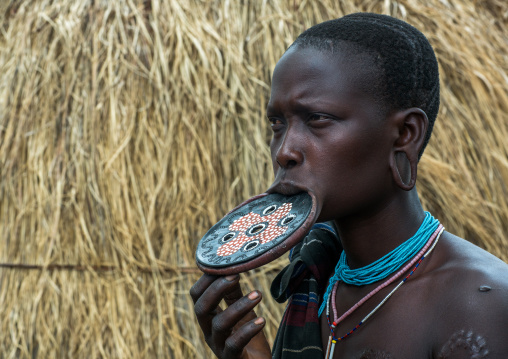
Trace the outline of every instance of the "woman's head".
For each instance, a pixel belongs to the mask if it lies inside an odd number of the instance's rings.
[[[406,192],[412,190],[415,184],[418,160],[428,140],[439,105],[439,82],[436,60],[432,49],[423,35],[411,26],[393,18],[372,14],[356,14],[317,25],[302,33],[281,58],[274,69],[270,99],[267,106],[267,116],[272,125],[273,133],[271,149],[275,178],[271,191],[290,194],[303,190],[312,191],[323,206],[321,221],[386,207],[396,197],[404,197]]]
[[[355,13],[341,18],[324,22],[316,25],[303,32],[295,41],[291,47],[296,46],[301,48],[310,47],[333,53],[345,52],[357,55],[362,54],[369,58],[365,63],[366,66],[376,66],[377,77],[370,80],[372,90],[388,111],[405,109],[413,107],[422,109],[427,115],[429,123],[424,144],[420,152],[421,155],[430,137],[439,107],[439,77],[437,61],[433,50],[426,37],[418,30],[412,26],[402,21],[389,16],[369,13]]]

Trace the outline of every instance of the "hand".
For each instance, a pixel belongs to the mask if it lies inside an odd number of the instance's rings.
[[[244,297],[239,284],[239,276],[218,277],[205,274],[194,284],[190,291],[191,296],[194,302],[194,307],[198,322],[204,334],[207,343],[219,359],[250,358],[271,358],[270,348],[262,330],[265,324],[264,318],[258,318],[252,309],[261,301],[261,292],[255,291]],[[222,311],[218,304],[224,299],[228,307]]]

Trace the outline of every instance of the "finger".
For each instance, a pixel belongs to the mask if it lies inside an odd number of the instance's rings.
[[[231,276],[229,277],[217,277],[207,288],[205,284],[202,286],[206,288],[203,293],[199,296],[195,302],[194,309],[199,323],[206,337],[209,334],[211,329],[211,320],[217,313],[221,311],[218,307],[220,302],[232,287],[234,285],[238,285],[239,276]],[[194,294],[197,295],[203,288],[198,286]],[[208,279],[202,281],[208,283]]]
[[[235,302],[240,299],[244,296],[240,286],[240,282],[239,281],[230,289],[232,290],[228,291],[224,297],[225,303],[229,306],[233,304]]]
[[[192,298],[194,303],[195,303],[204,292],[204,291],[219,277],[206,274],[204,274],[192,287],[190,290],[190,294]]]
[[[255,314],[253,310],[257,304],[261,301],[261,293],[257,291],[253,291],[247,296],[241,298],[232,304],[225,310],[213,317],[212,322],[212,333],[214,342],[224,342],[230,335],[233,329],[240,327],[247,321],[255,318]]]
[[[264,319],[260,317],[252,320],[245,324],[233,333],[225,342],[223,354],[223,358],[236,358],[240,357],[244,349],[249,343],[258,333],[262,331],[266,323]]]

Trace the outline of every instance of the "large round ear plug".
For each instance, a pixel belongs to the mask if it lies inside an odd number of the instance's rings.
[[[317,219],[318,214],[315,196],[309,193],[303,192],[288,196],[276,193],[270,194],[265,193],[251,198],[238,206],[218,222],[203,236],[198,245],[196,253],[197,266],[205,273],[217,275],[228,275],[244,272],[259,267],[276,259],[285,253],[303,239]]]

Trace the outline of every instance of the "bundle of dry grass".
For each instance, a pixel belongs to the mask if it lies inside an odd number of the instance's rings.
[[[0,260],[0,333],[0,358],[102,357],[140,358],[145,357],[200,358],[209,356],[195,321],[188,289],[200,275],[194,265],[194,249],[202,234],[236,203],[264,190],[272,179],[267,143],[270,134],[263,114],[269,90],[270,74],[278,58],[299,32],[315,23],[359,10],[391,14],[415,25],[429,37],[441,62],[442,106],[435,133],[421,165],[418,184],[425,206],[451,230],[508,260],[508,140],[508,4],[503,0],[473,1],[418,0],[383,1],[238,1],[130,0],[13,0],[2,3],[0,18]],[[267,334],[272,341],[283,308],[267,297],[271,278],[285,263],[282,259],[243,277],[245,287],[262,289],[266,297],[259,312],[268,319]]]

